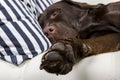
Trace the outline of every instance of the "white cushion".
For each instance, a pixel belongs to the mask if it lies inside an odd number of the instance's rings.
[[[120,80],[120,51],[116,52],[110,53],[108,53],[94,56],[86,58],[81,61],[76,65],[74,66],[72,71],[66,75],[59,75],[47,73],[46,71],[38,69],[41,63],[41,58],[44,53],[39,55],[32,59],[27,61],[22,64],[18,66],[13,65],[9,63],[5,62],[1,60],[0,61],[0,66],[1,64],[0,71],[0,80]]]
[[[81,2],[85,2],[89,4],[96,4],[100,3],[107,4],[111,2],[113,2],[120,1],[120,0],[74,0],[72,1]],[[55,2],[61,1],[59,0],[52,0]]]

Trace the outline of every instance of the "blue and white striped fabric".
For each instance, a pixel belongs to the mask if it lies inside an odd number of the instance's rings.
[[[52,1],[50,0],[0,0],[0,58],[8,62],[15,64],[19,64],[28,59],[30,59],[41,53],[49,48],[51,44],[44,34],[43,33],[41,28],[37,20],[38,16],[41,13],[45,10],[45,8],[52,4]]]

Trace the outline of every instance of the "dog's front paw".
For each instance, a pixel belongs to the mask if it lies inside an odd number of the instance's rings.
[[[74,64],[75,63],[74,54],[72,47],[69,43],[70,42],[64,41],[60,42],[58,42],[52,45],[52,46],[48,51],[42,58],[42,64],[40,65],[40,69],[44,69],[48,72],[58,74],[66,74],[71,71]]]

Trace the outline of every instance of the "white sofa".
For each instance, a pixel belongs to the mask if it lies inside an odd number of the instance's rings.
[[[0,61],[0,80],[120,80],[120,51],[116,52],[110,53],[108,53],[94,56],[90,57],[84,59],[74,66],[72,71],[66,75],[58,75],[58,76],[54,74],[50,74],[43,70],[41,70],[40,71],[39,66],[41,63],[41,57],[44,53],[32,59],[25,62],[19,66],[16,66],[8,63],[1,60]]]
[[[120,80],[120,51],[116,52],[108,53],[105,54],[97,55],[89,57],[84,59],[74,66],[72,71],[69,74],[65,75],[58,75],[58,76],[54,74],[47,73],[46,71],[42,70],[39,69],[39,65],[41,64],[41,58],[44,53],[39,55],[32,59],[25,62],[18,66],[16,66],[14,65],[1,60],[0,61],[0,80]],[[83,0],[94,4],[97,2],[106,3],[106,1],[109,1],[110,3],[110,0],[98,0],[99,1],[93,0]],[[55,1],[56,3],[56,0],[52,0]],[[92,2],[96,1],[95,2],[95,3]],[[112,1],[114,0],[111,0]]]
[[[95,4],[100,3],[107,4],[107,3],[119,1],[120,0],[74,0],[72,1],[82,2],[86,2],[90,4]],[[61,1],[59,0],[52,0],[55,2]]]

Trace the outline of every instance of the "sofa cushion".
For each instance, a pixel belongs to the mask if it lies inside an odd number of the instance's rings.
[[[53,3],[49,0],[44,0],[46,1],[40,0],[1,0],[0,3],[0,58],[11,63],[18,64],[19,64],[28,59],[30,59],[34,57],[39,54],[48,49],[51,44],[44,34],[43,33],[41,27],[38,22],[37,20],[39,15],[43,12],[45,8],[49,6],[49,5]]]

